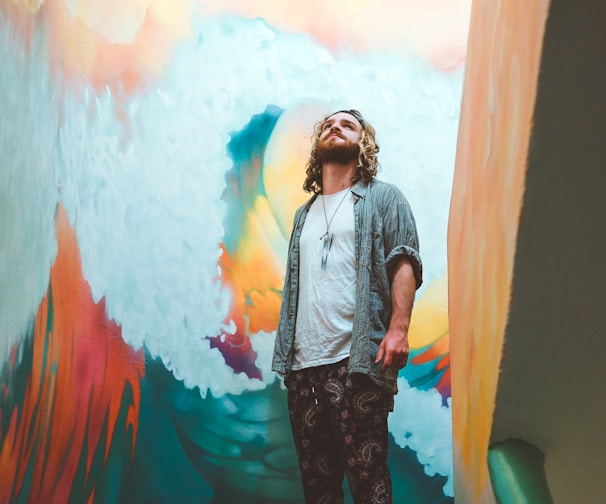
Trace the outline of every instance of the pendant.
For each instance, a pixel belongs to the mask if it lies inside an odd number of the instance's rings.
[[[321,259],[321,268],[326,269],[328,254],[331,248],[334,234],[326,232],[323,236],[324,241],[323,242],[323,247]]]

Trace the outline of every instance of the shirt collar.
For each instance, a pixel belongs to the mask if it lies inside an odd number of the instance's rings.
[[[357,181],[351,188],[351,192],[355,195],[357,199],[365,199],[366,195],[367,195],[369,183],[361,181]],[[320,193],[314,193],[307,203],[307,207],[308,209]]]
[[[368,189],[368,184],[364,182],[360,181],[356,182],[352,187],[351,191],[358,199],[360,198],[365,199]]]

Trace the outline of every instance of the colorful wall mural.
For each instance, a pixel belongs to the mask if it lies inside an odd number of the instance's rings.
[[[390,423],[395,502],[452,503],[453,495],[446,235],[465,54],[469,0],[419,2],[274,2],[138,0],[100,3],[86,0],[0,1],[0,503],[300,502],[302,497],[282,384],[269,369],[293,209],[306,198],[300,186],[313,122],[327,112],[346,106],[359,108],[376,127],[381,150],[381,178],[402,187],[416,214],[426,272],[425,283],[418,296],[411,332],[412,360],[399,376],[399,391]]]

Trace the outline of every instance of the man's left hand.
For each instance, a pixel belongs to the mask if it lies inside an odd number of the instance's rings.
[[[376,365],[382,361],[381,374],[391,367],[397,370],[404,368],[407,363],[409,355],[409,351],[408,336],[407,332],[390,329],[385,335],[380,345],[375,362]]]

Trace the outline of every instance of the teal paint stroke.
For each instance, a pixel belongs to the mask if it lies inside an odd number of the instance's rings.
[[[410,385],[420,390],[428,390],[436,388],[447,368],[439,369],[436,366],[440,359],[439,357],[428,362],[421,364],[409,364],[400,371],[400,376],[405,378]],[[424,347],[410,352],[409,359],[409,363],[415,359],[415,357],[423,353],[429,347]],[[446,402],[446,398],[450,396],[450,385],[446,391],[446,396],[444,399],[444,405]]]
[[[544,471],[544,454],[533,445],[523,440],[513,439],[495,444],[489,449],[488,458],[488,465],[494,493],[498,504],[552,504],[552,500]]]
[[[138,438],[127,488],[122,488],[122,496],[131,504],[187,502],[222,504],[232,502],[245,502],[251,504],[288,504],[303,502],[297,461],[287,413],[285,391],[277,382],[263,390],[245,392],[239,395],[226,395],[218,398],[209,393],[204,399],[198,389],[188,389],[157,361],[147,355],[145,376],[141,383],[141,407]],[[453,499],[442,494],[446,479],[442,476],[427,477],[413,450],[400,448],[392,438],[390,442],[389,464],[392,470],[394,502],[411,502],[433,504],[453,503]],[[345,503],[352,504],[351,496],[345,482]]]
[[[227,152],[233,163],[233,168],[226,173],[226,188],[223,194],[223,198],[227,204],[226,216],[224,224],[225,232],[223,241],[229,253],[237,249],[237,239],[242,235],[242,225],[246,220],[246,216],[252,207],[255,199],[259,195],[265,195],[265,189],[263,185],[261,167],[267,143],[282,112],[281,108],[269,104],[263,113],[252,116],[249,122],[240,130],[230,134],[231,139],[227,146]]]

